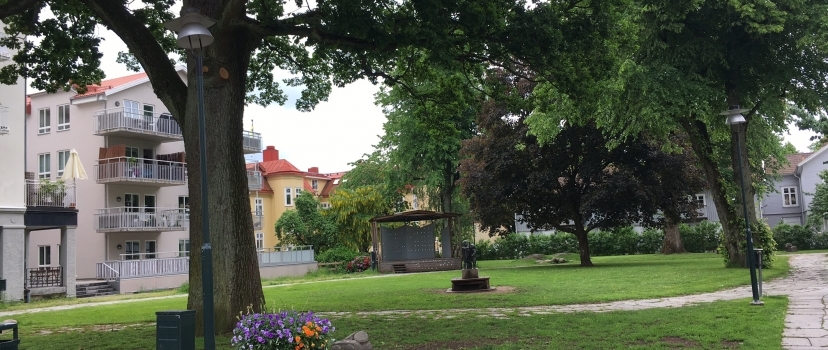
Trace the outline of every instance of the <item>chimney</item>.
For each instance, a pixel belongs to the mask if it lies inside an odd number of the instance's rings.
[[[265,162],[279,160],[279,151],[275,149],[275,146],[267,146],[265,150],[263,152],[263,161]]]
[[[312,167],[308,169],[308,172],[311,173],[319,173],[319,168],[317,167]]]

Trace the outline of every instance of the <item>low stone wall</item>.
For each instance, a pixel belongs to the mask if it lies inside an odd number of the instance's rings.
[[[298,277],[317,270],[317,262],[310,262],[308,263],[301,263],[285,265],[262,266],[260,269],[261,278],[266,279],[270,279],[287,276],[294,276]]]

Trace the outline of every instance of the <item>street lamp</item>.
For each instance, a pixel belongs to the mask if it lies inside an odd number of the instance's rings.
[[[203,244],[201,248],[202,272],[202,280],[204,331],[204,338],[205,350],[215,350],[213,285],[212,252],[210,238],[208,206],[206,147],[206,140],[203,83],[203,48],[213,43],[213,37],[208,29],[216,22],[194,11],[194,9],[189,9],[187,14],[163,24],[167,29],[178,33],[177,45],[186,50],[196,58],[197,89],[198,101],[199,147],[201,190],[202,224]]]
[[[744,215],[747,245],[747,260],[750,272],[753,301],[752,300],[751,305],[764,305],[759,296],[756,270],[757,262],[755,261],[752,234],[748,217],[748,211],[746,199],[746,186],[743,175],[741,151],[741,144],[737,129],[735,132],[737,149],[738,163]],[[733,105],[726,111],[719,114],[727,116],[726,124],[730,126],[746,123],[746,120],[741,113],[749,111],[748,109],[741,109],[739,105]]]

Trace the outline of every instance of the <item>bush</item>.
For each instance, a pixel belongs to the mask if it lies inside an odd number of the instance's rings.
[[[764,221],[752,226],[752,233],[754,244],[754,248],[759,248],[763,249],[762,268],[771,268],[774,258],[776,247],[776,243],[773,237],[773,232],[767,224]],[[739,243],[738,248],[739,250],[743,251],[747,249],[746,245],[745,230],[740,230],[736,234]],[[724,235],[721,235],[719,249],[726,265],[729,265],[729,256],[724,245]]]
[[[686,251],[692,253],[700,253],[714,251],[718,248],[722,230],[719,223],[707,221],[702,221],[697,224],[692,226],[685,224],[680,224],[679,228],[682,242]]]
[[[660,252],[663,245],[664,235],[664,231],[657,229],[646,229],[641,235],[639,246],[639,252],[643,254],[654,254]]]
[[[354,258],[363,255],[355,249],[348,247],[342,246],[338,246],[327,250],[317,255],[316,256],[316,261],[322,263],[341,262],[345,262],[353,260]]]
[[[346,272],[351,273],[358,272],[362,272],[371,269],[371,261],[370,257],[366,256],[359,256],[348,262],[345,268]]]
[[[620,255],[635,254],[639,252],[638,247],[641,236],[631,227],[622,227],[607,231],[594,231],[589,233],[588,237],[590,249],[590,255],[595,256]]]
[[[811,247],[813,249],[828,249],[828,232],[819,232],[814,234],[813,239],[813,243]]]
[[[812,248],[814,237],[814,231],[809,228],[810,227],[799,225],[790,225],[783,222],[773,228],[773,237],[777,244],[776,248],[779,250],[785,250],[786,243],[790,243],[798,248],[798,250],[809,250],[814,248]]]

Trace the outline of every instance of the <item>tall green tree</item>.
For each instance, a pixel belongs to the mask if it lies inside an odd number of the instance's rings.
[[[828,170],[824,170],[819,173],[819,176],[822,182],[817,184],[813,196],[813,198],[808,208],[809,212],[807,225],[817,230],[824,230],[826,220],[828,220]]]
[[[635,135],[644,130],[663,137],[678,128],[687,133],[707,179],[719,216],[723,223],[728,266],[745,266],[744,235],[744,220],[757,224],[754,201],[742,203],[737,191],[742,180],[748,185],[747,199],[766,190],[767,183],[760,164],[778,164],[784,155],[778,136],[785,129],[792,105],[814,114],[825,105],[828,89],[825,83],[828,73],[826,37],[828,21],[825,2],[820,0],[796,0],[767,2],[706,0],[693,2],[641,0],[629,2],[630,6],[626,11],[629,37],[613,40],[619,43],[615,52],[617,72],[601,83],[607,94],[586,104],[598,106],[589,110],[579,108],[585,101],[558,93],[549,95],[560,99],[546,99],[535,119],[530,121],[539,135],[550,130],[563,118],[594,120],[604,129],[622,137]],[[727,127],[718,113],[732,105],[748,106],[750,111],[745,114],[747,123]],[[737,140],[741,145],[742,164],[738,164]],[[748,206],[748,218],[742,218],[742,204]],[[581,113],[573,115],[559,112],[573,110]],[[741,167],[745,170],[741,179],[737,170]]]
[[[320,203],[309,191],[303,191],[295,200],[295,210],[288,210],[283,213],[275,224],[275,234],[281,243],[300,245],[312,245],[316,251],[323,252],[328,249],[334,247],[336,243],[336,233],[337,229],[334,217],[323,213]]]
[[[214,290],[216,331],[230,332],[237,312],[251,306],[260,311],[263,300],[256,257],[242,149],[242,115],[246,104],[286,103],[283,85],[303,87],[295,107],[306,112],[325,99],[333,86],[341,86],[362,78],[394,84],[401,76],[418,74],[417,66],[446,66],[458,62],[498,64],[522,60],[563,72],[573,69],[567,57],[604,57],[581,53],[602,47],[602,33],[613,25],[608,16],[618,0],[533,3],[511,0],[463,1],[458,0],[404,1],[335,0],[314,2],[278,0],[146,0],[139,2],[113,0],[0,0],[0,20],[8,25],[0,45],[20,50],[13,58],[14,63],[0,70],[0,83],[15,83],[17,75],[29,78],[35,88],[51,92],[77,85],[78,89],[101,80],[98,23],[115,33],[129,48],[118,59],[132,69],[145,70],[156,94],[183,129],[186,153],[198,154],[196,71],[203,71],[208,159],[222,161],[221,166],[212,166],[206,179],[199,178],[199,162],[187,163],[191,204],[191,244],[196,247],[202,246],[200,218],[208,213],[213,246]],[[181,3],[181,13],[198,12],[217,21],[210,29],[215,41],[203,51],[204,67],[196,67],[193,54],[176,48],[174,34],[165,31],[162,24],[176,16],[170,9]],[[188,307],[197,311],[197,333],[203,331],[200,250],[192,251]],[[182,82],[175,70],[171,54],[177,52],[187,64],[187,82]],[[211,202],[202,209],[199,189],[203,180],[207,182]],[[275,69],[284,69],[295,75],[280,82],[272,74]],[[425,51],[430,64],[403,59]]]

